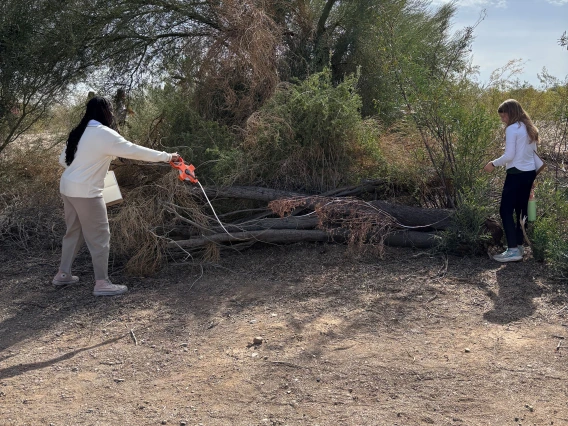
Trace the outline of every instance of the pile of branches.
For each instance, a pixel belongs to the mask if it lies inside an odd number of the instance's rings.
[[[384,191],[385,182],[381,179],[363,182],[359,185],[336,189],[318,195],[253,186],[203,186],[178,181],[176,171],[169,171],[157,178],[148,176],[152,168],[145,172],[143,166],[135,172],[128,167],[116,170],[127,202],[111,209],[111,218],[114,250],[128,258],[127,269],[132,273],[145,275],[154,273],[169,259],[194,259],[199,262],[216,261],[222,252],[228,250],[241,251],[256,244],[285,244],[303,242],[322,242],[347,244],[349,249],[357,253],[368,252],[381,257],[386,246],[414,247],[424,249],[440,244],[444,232],[452,229],[455,210],[438,208],[424,208],[399,204],[373,198]],[[132,190],[128,190],[127,177],[146,175],[148,179],[141,187],[139,177]],[[494,240],[499,241],[501,236],[497,235]]]
[[[352,250],[372,251],[381,256],[385,245],[404,246],[427,248],[434,246],[440,239],[440,232],[448,229],[451,223],[452,210],[443,209],[426,209],[394,204],[379,200],[365,201],[357,195],[370,192],[383,182],[374,181],[317,195],[250,186],[208,187],[194,186],[174,181],[177,189],[168,193],[192,195],[191,207],[178,203],[169,196],[167,200],[154,200],[153,205],[169,215],[170,219],[166,224],[162,215],[160,222],[149,226],[154,236],[160,240],[159,246],[172,256],[198,256],[217,257],[222,250],[242,250],[258,243],[282,244],[301,242],[330,242],[347,243]],[[140,218],[147,215],[137,215],[138,220],[129,222],[128,227],[140,225]],[[156,256],[143,256],[138,249],[138,258],[145,259]],[[187,203],[187,197],[178,198]],[[236,210],[233,206],[246,206]],[[142,203],[132,203],[140,208]],[[148,191],[155,194],[159,191]]]
[[[382,201],[367,201],[351,196],[341,196],[342,192],[347,193],[362,191],[372,183],[357,188],[349,188],[334,196],[304,194],[257,187],[243,187],[235,186],[223,188],[205,187],[204,191],[210,199],[231,198],[243,200],[266,202],[266,208],[259,207],[255,215],[248,216],[229,223],[213,223],[208,227],[195,227],[193,221],[189,221],[178,214],[178,219],[187,224],[186,234],[189,238],[173,240],[167,244],[170,249],[198,250],[213,242],[220,248],[238,248],[259,242],[266,243],[287,243],[309,241],[346,242],[353,248],[372,247],[382,253],[384,244],[402,246],[413,246],[421,248],[432,247],[437,241],[437,232],[448,228],[453,211],[442,209],[426,209],[392,204]],[[199,192],[192,188],[195,195],[199,197]],[[236,214],[245,212],[231,212]]]

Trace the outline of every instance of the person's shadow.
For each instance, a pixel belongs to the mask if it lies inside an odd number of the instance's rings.
[[[494,304],[493,309],[485,313],[483,316],[487,321],[498,324],[507,324],[532,315],[536,309],[533,299],[542,295],[542,289],[535,282],[534,278],[531,274],[531,268],[522,266],[518,264],[506,264],[496,272],[496,277],[499,288],[497,293],[490,289],[485,289],[487,294]]]

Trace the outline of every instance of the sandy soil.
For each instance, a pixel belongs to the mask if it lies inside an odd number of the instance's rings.
[[[126,277],[117,269],[113,281],[129,285],[132,292],[116,298],[93,298],[89,257],[82,253],[74,272],[82,278],[81,285],[56,289],[49,284],[58,264],[58,253],[0,252],[0,425],[533,425],[568,425],[568,300],[566,283],[548,280],[542,266],[532,260],[503,265],[482,257],[445,257],[407,249],[388,249],[384,259],[352,258],[343,246],[297,245],[259,248],[225,256],[219,265],[201,268],[174,264],[155,278]]]

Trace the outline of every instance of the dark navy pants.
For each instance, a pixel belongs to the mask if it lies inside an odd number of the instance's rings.
[[[536,171],[528,171],[516,174],[507,174],[503,189],[500,207],[500,213],[507,242],[508,248],[513,248],[523,244],[523,235],[520,220],[521,217],[527,216],[527,210],[528,202],[532,186],[536,176]]]

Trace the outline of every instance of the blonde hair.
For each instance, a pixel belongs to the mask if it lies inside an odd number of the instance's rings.
[[[498,109],[499,113],[508,113],[508,119],[507,126],[516,123],[521,122],[525,124],[530,141],[530,143],[539,141],[539,134],[538,130],[533,123],[530,117],[522,107],[518,101],[514,99],[508,99],[501,104]]]

